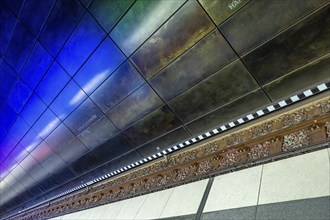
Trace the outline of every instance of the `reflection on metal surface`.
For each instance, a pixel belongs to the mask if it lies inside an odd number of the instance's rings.
[[[145,1],[141,0],[136,2],[133,6],[119,23],[113,30],[110,35],[114,40],[122,49],[128,57],[133,52],[168,18],[186,1],[184,0],[171,0]]]
[[[330,25],[330,19],[328,15],[330,12],[330,4],[316,12],[305,18],[288,30],[274,38],[270,41],[243,57],[243,61],[248,67],[259,82],[263,85],[285,74],[286,74],[303,65],[329,53],[330,43],[330,29],[328,28]]]
[[[240,60],[237,60],[227,66],[209,77],[173,100],[168,105],[173,109],[174,113],[185,123],[201,116],[215,109],[244,95],[257,88],[257,84]],[[194,105],[194,109],[190,107]]]
[[[131,59],[136,65],[145,77],[149,78],[155,74],[169,63],[188,49],[212,30],[214,26],[201,7],[196,1],[189,1],[177,11],[179,12],[175,14],[149,39],[134,53]]]
[[[224,21],[242,7],[247,4],[251,0],[220,0],[222,1],[216,0],[199,0],[200,4],[202,5],[213,20],[217,25],[221,24]]]

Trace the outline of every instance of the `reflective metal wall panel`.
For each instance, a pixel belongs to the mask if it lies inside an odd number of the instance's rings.
[[[128,139],[134,147],[136,147],[160,136],[163,134],[172,130],[179,126],[180,126],[180,122],[170,110],[167,106],[163,106],[143,118],[122,132]]]
[[[42,138],[39,136],[37,132],[32,129],[31,128],[28,132],[19,143],[29,152],[30,152],[37,146],[42,142]]]
[[[132,57],[131,59],[136,65],[145,77],[149,78],[155,74],[173,60],[180,55],[208,33],[214,28],[214,26],[201,7],[196,1],[189,1],[171,18],[145,43],[137,51]]]
[[[49,17],[48,17],[43,29],[40,34],[39,39],[47,48],[53,56],[56,56],[60,50],[71,33],[73,29],[78,22],[82,16],[84,12],[82,4],[77,0],[68,1],[64,0],[59,0],[61,1],[56,1],[56,3]]]
[[[150,80],[151,85],[155,88],[162,98],[168,101],[202,80],[214,73],[238,57],[236,56],[218,30],[215,30],[188,51],[173,62],[158,74]]]
[[[28,30],[26,28],[22,23],[18,21],[16,24],[15,29],[5,54],[4,58],[13,69],[18,73],[19,73],[24,64],[24,62],[33,46],[35,42],[35,40],[31,32]]]
[[[283,1],[273,0],[266,1],[260,0],[255,0],[248,3],[245,7],[223,24],[220,27],[220,29],[229,42],[237,52],[241,55],[249,51],[269,39],[276,34],[293,24],[306,15],[324,4],[328,0],[291,0],[283,4]]]
[[[28,26],[28,27],[34,35],[38,35],[50,12],[55,2],[55,0],[45,0],[41,1],[37,0],[30,0],[25,2],[21,13],[20,18],[24,24]]]
[[[11,150],[11,155],[16,162],[19,163],[28,156],[29,152],[28,152],[19,144],[18,143],[12,151]]]
[[[45,140],[50,147],[56,151],[58,149],[69,142],[75,137],[71,131],[69,130],[65,124],[61,123]]]
[[[12,91],[8,101],[9,106],[17,113],[19,113],[22,109],[25,104],[32,93],[31,89],[29,88],[23,80],[18,80]]]
[[[44,141],[40,143],[30,154],[35,160],[41,164],[42,163],[53,154],[55,153],[53,149],[45,142]]]
[[[53,59],[43,46],[38,42],[37,42],[32,50],[32,51],[28,59],[25,64],[23,69],[21,73],[21,76],[30,88],[32,89],[36,88],[36,87],[52,63]]]
[[[185,123],[205,114],[208,112],[213,110],[257,88],[257,84],[240,60],[237,60],[200,83],[179,96],[169,103],[169,105],[177,116]]]
[[[47,108],[43,101],[35,94],[33,94],[29,99],[25,106],[21,112],[20,114],[25,121],[31,126],[32,126],[46,109]]]
[[[195,135],[199,134],[206,131],[207,129],[214,128],[231,120],[235,118],[238,118],[259,107],[270,103],[269,99],[265,95],[260,89],[259,89],[244,96],[222,107],[211,112],[204,116],[199,118],[194,121],[187,124],[188,129]]]
[[[76,135],[80,133],[92,124],[102,116],[102,113],[100,109],[88,98],[76,109],[72,113],[64,122],[72,132]]]
[[[29,172],[35,168],[40,164],[38,162],[31,154],[29,155],[23,160],[22,161],[20,164],[20,166],[21,166],[28,172]]]
[[[62,120],[63,120],[77,107],[87,98],[87,96],[74,81],[71,80],[56,98],[50,106],[51,110]]]
[[[21,116],[18,116],[8,132],[8,133],[18,141],[20,141],[27,132],[29,130],[30,126],[23,120]]]
[[[49,109],[47,109],[41,116],[37,121],[32,128],[33,129],[39,134],[37,135],[44,139],[58,126],[61,122],[53,112]]]
[[[314,13],[298,23],[296,25],[257,49],[246,55],[243,60],[252,72],[258,81],[262,84],[269,82],[291,71],[328,53],[329,53],[330,43],[330,29],[328,28],[330,25],[330,18],[328,15],[330,12],[330,3],[322,9]]]
[[[80,158],[83,155],[88,152],[88,150],[76,137],[69,142],[68,143],[63,145],[59,150],[57,150],[58,155],[60,156],[62,160],[69,164],[70,163],[71,163],[76,159]]]
[[[218,25],[224,21],[233,14],[249,2],[252,0],[199,0],[200,3],[215,23]]]
[[[111,75],[116,68],[118,68],[121,63],[125,61],[125,57],[117,47],[112,41],[111,39],[107,37],[103,41],[92,55],[75,76],[74,78],[77,83],[86,93],[90,95],[103,81]]]
[[[267,93],[272,100],[278,100],[292,95],[298,91],[304,90],[308,85],[315,84],[326,81],[330,81],[330,76],[329,72],[330,68],[330,54],[327,55],[308,64],[302,68],[300,68],[291,73],[288,74],[266,85],[264,88]]]
[[[177,143],[190,137],[190,135],[188,131],[184,128],[183,127],[179,127],[179,128],[164,135],[151,142],[139,147],[137,151],[145,158],[152,155],[167,149]]]
[[[48,105],[49,105],[64,87],[66,85],[70,78],[69,76],[57,62],[54,62],[40,83],[36,90],[36,94]]]
[[[134,3],[134,0],[110,0],[112,1],[106,0],[96,0],[98,1],[93,1],[89,9],[92,14],[98,21],[107,32],[109,32],[124,14],[129,7]]]
[[[184,3],[184,0],[176,0],[166,1],[168,0],[150,1],[138,0],[130,9],[121,20],[118,24],[112,31],[110,35],[123,51],[128,57],[133,52],[164,22]]]
[[[0,34],[1,32],[0,39],[0,57],[3,57],[5,54],[5,52],[10,41],[11,36],[14,30],[16,22],[16,19],[13,13],[7,9],[7,8],[3,2],[0,2],[0,19],[1,21],[5,21],[7,22],[3,22],[1,26],[0,27]]]
[[[76,28],[63,48],[58,56],[57,60],[70,75],[73,76],[79,68],[101,41],[105,37],[105,33],[97,23],[93,17],[88,13],[86,13]],[[80,43],[86,39],[89,39],[83,44]]]
[[[17,116],[16,112],[7,104],[6,103],[3,107],[2,105],[2,111],[0,113],[0,119],[2,127],[6,130],[8,130],[14,121]]]
[[[49,157],[42,163],[40,164],[51,174],[56,171],[60,169],[60,168],[65,166],[66,165],[64,161],[59,157],[57,153],[54,153]]]
[[[133,91],[140,85],[143,83],[143,79],[136,69],[132,65],[131,63],[127,61],[97,89],[95,91],[91,96],[94,102],[100,107],[103,112],[107,112],[108,110],[112,108]]]
[[[145,84],[130,95],[115,107],[107,113],[112,122],[116,125],[116,127],[122,130],[139,119],[161,106],[163,103],[159,97],[148,84]]]
[[[78,137],[85,146],[90,149],[93,149],[97,147],[112,137],[119,132],[118,130],[113,124],[106,116],[103,116],[85,130],[78,135]]]
[[[0,75],[0,79],[2,83],[1,87],[0,88],[0,97],[3,99],[7,97],[9,95],[12,88],[14,86],[17,74],[15,72],[6,62],[2,62],[0,65],[0,70],[2,74]]]

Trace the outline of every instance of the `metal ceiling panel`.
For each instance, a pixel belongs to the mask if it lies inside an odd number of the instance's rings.
[[[234,118],[238,118],[244,115],[244,116],[255,109],[270,103],[270,101],[266,95],[259,88],[258,90],[251,92],[240,98],[231,102],[226,105],[215,110],[193,121],[186,125],[189,130],[195,135],[200,134],[208,128],[214,128],[227,122],[229,122]]]
[[[191,136],[189,132],[183,127],[180,127],[160,137],[155,140],[148,143],[138,148],[137,150],[141,156],[145,158],[163,150],[165,150],[179,142],[188,138]]]
[[[88,98],[76,109],[72,113],[64,122],[67,126],[75,135],[79,134],[96,121],[103,115],[101,110]]]
[[[114,0],[110,1],[106,0],[100,0],[96,1],[93,1],[89,9],[91,13],[98,21],[104,29],[108,32],[112,29],[115,25],[125,13],[128,8],[134,3],[134,0]]]
[[[21,75],[23,79],[32,90],[37,87],[37,86],[41,80],[45,73],[53,62],[53,58],[52,57],[42,45],[38,42],[36,42],[33,49],[22,70]]]
[[[14,30],[16,22],[16,19],[14,15],[11,11],[7,10],[3,2],[0,2],[0,19],[1,21],[5,21],[7,22],[3,22],[1,26],[0,27],[0,34],[1,32],[0,39],[0,57],[3,57],[4,55],[11,38],[11,36]]]
[[[63,69],[57,62],[54,62],[51,66],[47,73],[42,80],[36,90],[36,94],[48,105],[52,102],[61,90],[63,89],[70,79],[68,75]]]
[[[260,0],[256,0],[249,3],[241,10],[221,25],[220,29],[229,42],[237,52],[240,55],[246,53],[269,39],[319,7],[324,4],[328,0],[291,0],[283,4],[283,2],[276,0],[270,0],[266,1]]]
[[[55,2],[56,3],[43,28],[39,36],[41,42],[49,51],[53,57],[56,56],[62,47],[82,16],[84,12],[84,8],[78,0],[67,1],[65,0],[60,0]]]
[[[57,60],[63,67],[67,72],[69,74],[72,76],[76,73],[79,68],[90,55],[99,44],[105,36],[105,33],[97,23],[93,17],[87,12],[83,17],[65,45],[62,49],[57,58]],[[83,44],[79,43],[88,38],[88,43]]]
[[[173,62],[158,74],[150,80],[151,85],[155,88],[162,98],[169,101],[181,93],[219,70],[237,58],[237,56],[219,32],[218,30],[214,30],[213,32],[202,40],[192,48]]]
[[[219,1],[215,0],[198,0],[203,7],[215,23],[218,25],[224,21],[229,17],[232,15],[249,2],[252,0],[241,0],[237,1],[227,0],[223,0]]]
[[[86,94],[90,95],[104,80],[110,76],[113,72],[121,63],[125,61],[125,57],[111,39],[107,37],[103,41],[92,55],[75,76],[74,78],[78,85],[84,90]]]
[[[21,13],[20,16],[21,21],[30,29],[32,33],[36,36],[38,35],[50,12],[55,2],[55,0],[45,0],[41,1],[37,0],[27,0],[29,1],[24,1],[24,5]],[[37,11],[38,13],[35,12]]]
[[[16,24],[15,29],[11,38],[11,40],[6,51],[4,58],[11,67],[18,73],[19,73],[24,64],[25,59],[26,59],[30,52],[30,51],[35,43],[35,39],[32,33],[19,21]]]
[[[181,125],[180,121],[176,117],[167,106],[164,106],[154,111],[137,122],[130,127],[126,129],[123,133],[128,139],[132,145],[132,146],[137,147],[141,145],[162,135],[163,134],[175,129]]]
[[[2,74],[0,75],[0,79],[2,84],[0,88],[0,98],[5,99],[8,95],[9,97],[10,92],[14,85],[16,80],[17,75],[15,72],[6,62],[2,62],[0,65],[0,71]]]
[[[40,143],[30,154],[37,162],[41,164],[43,162],[48,158],[55,153],[53,149],[45,142],[44,141]]]
[[[76,83],[72,80],[71,80],[60,93],[53,102],[50,106],[51,109],[62,121],[74,111],[87,97],[87,96]]]
[[[297,91],[301,91],[310,85],[319,83],[325,81],[329,79],[330,61],[330,54],[328,54],[312,62],[307,64],[303,68],[299,68],[291,73],[288,74],[268,84],[264,88],[267,93],[272,100],[278,100],[293,95]]]
[[[130,62],[127,61],[114,73],[97,89],[95,91],[91,96],[94,102],[100,107],[103,112],[106,112],[112,108],[122,100],[143,83],[143,79],[139,73]]]
[[[258,85],[240,60],[237,60],[198,84],[173,100],[174,101],[169,102],[169,105],[176,115],[185,123],[186,123],[195,119],[240,97],[257,88]]]
[[[145,77],[148,79],[154,75],[164,67],[193,45],[207,34],[215,27],[199,4],[195,1],[189,1],[184,5],[149,39],[142,45],[132,57],[131,59]]]
[[[30,97],[20,114],[26,123],[32,126],[38,119],[46,109],[47,107],[41,99],[34,93],[34,94],[30,96]]]
[[[90,149],[93,149],[97,147],[101,144],[113,137],[113,136],[119,132],[118,130],[113,124],[106,116],[102,116],[102,117],[98,119],[95,123],[91,125],[77,136],[86,147]]]
[[[126,55],[129,56],[155,31],[159,28],[159,26],[169,18],[184,2],[184,0],[175,0],[167,1],[169,0],[147,1],[140,0],[135,2],[135,3],[111,32],[110,35],[119,46]],[[143,31],[140,30],[143,28]]]
[[[56,151],[69,142],[75,137],[71,131],[64,125],[66,124],[61,123],[45,140],[50,147],[54,150]]]
[[[107,114],[113,123],[121,130],[125,129],[127,127],[156,109],[164,104],[160,98],[150,86],[146,83],[131,94],[111,110]]]
[[[329,53],[330,43],[330,28],[329,30],[330,22],[329,14],[330,12],[330,3],[328,5],[307,17],[285,32],[272,39],[272,40],[246,55],[243,59],[243,61],[249,68],[258,81],[263,85],[277,78],[294,70],[295,69]]]

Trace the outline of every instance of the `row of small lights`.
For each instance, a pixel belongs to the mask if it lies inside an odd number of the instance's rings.
[[[117,175],[121,173],[146,163],[173,152],[183,148],[187,146],[198,142],[230,129],[236,126],[243,124],[267,114],[276,110],[278,110],[297,102],[301,100],[327,90],[330,88],[330,82],[324,83],[293,96],[287,99],[281,101],[273,105],[271,105],[261,110],[259,110],[252,114],[249,114],[242,118],[240,118],[235,121],[230,122],[196,137],[190,139],[180,143],[167,149],[152,155],[148,157],[126,166],[119,169],[108,174],[104,175],[89,182],[78,186],[72,189],[66,191],[58,195],[51,198],[50,200],[57,198],[81,189],[89,186],[98,182],[109,178]]]

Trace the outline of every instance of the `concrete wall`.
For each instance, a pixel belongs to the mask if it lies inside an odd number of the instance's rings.
[[[134,198],[55,218],[56,219],[167,219],[287,219],[330,219],[330,148],[266,164],[235,172],[215,177],[212,181],[204,180]],[[210,188],[208,193],[207,187],[208,183]]]

